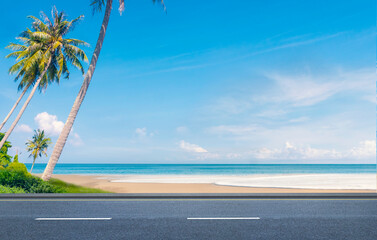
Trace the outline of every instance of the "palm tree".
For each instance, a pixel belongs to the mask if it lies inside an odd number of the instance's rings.
[[[34,20],[32,26],[33,32],[29,29],[23,32],[18,39],[24,44],[11,44],[7,47],[15,51],[6,57],[16,57],[16,63],[10,68],[9,72],[13,73],[17,73],[16,79],[23,77],[21,84],[32,84],[34,85],[28,97],[16,118],[0,143],[0,148],[4,143],[12,132],[32,98],[37,88],[44,89],[51,83],[55,82],[59,83],[62,74],[65,78],[69,78],[68,63],[79,69],[84,75],[84,70],[80,61],[87,61],[87,57],[84,52],[78,46],[87,44],[80,40],[68,38],[63,38],[67,33],[72,30],[76,22],[84,16],[80,16],[72,21],[67,21],[64,12],[59,12],[53,7],[53,17],[52,21],[43,13],[45,23],[37,18],[32,16],[28,17]]]
[[[34,68],[30,68],[28,72],[29,73],[25,73],[22,75],[18,74],[15,79],[16,82],[21,76],[23,78],[22,79],[18,87],[18,90],[23,90],[21,94],[17,100],[8,114],[3,121],[0,126],[0,131],[13,113],[16,108],[30,86],[32,86],[35,82],[37,78],[36,74],[38,73],[38,69],[35,65]],[[6,47],[16,51],[6,56],[6,58],[14,57],[18,57],[27,47],[19,44],[11,44]],[[45,84],[41,83],[39,85],[39,90],[42,91],[42,89],[46,87]],[[10,75],[17,72],[17,70],[11,68],[9,71]],[[17,50],[21,48],[23,49],[21,50]]]
[[[112,0],[107,0],[106,3],[105,15],[104,16],[96,46],[87,72],[80,90],[78,94],[72,107],[66,122],[61,133],[54,147],[52,154],[42,176],[42,180],[48,180],[51,178],[54,168],[58,161],[62,152],[79,110],[87,92],[90,83],[95,70],[98,59],[104,40],[107,29],[108,24],[110,17],[112,6]],[[92,6],[94,12],[102,10],[105,5],[105,0],[93,0],[90,5]],[[121,15],[124,9],[124,0],[119,0],[119,11]],[[164,10],[166,10],[164,5],[163,0],[159,2],[164,6]]]
[[[44,130],[42,130],[42,132],[39,128],[38,130],[34,130],[34,134],[32,138],[32,140],[28,140],[26,144],[27,148],[27,151],[31,153],[30,154],[29,157],[33,157],[33,161],[30,173],[32,172],[35,162],[38,157],[42,157],[42,155],[48,156],[46,152],[48,147],[51,143],[51,139],[46,137],[45,136]]]

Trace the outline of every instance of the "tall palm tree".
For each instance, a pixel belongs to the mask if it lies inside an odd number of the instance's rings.
[[[32,98],[37,88],[44,89],[51,83],[55,82],[59,83],[62,74],[65,78],[69,78],[68,63],[79,69],[84,75],[84,70],[80,61],[87,61],[87,57],[84,52],[78,46],[87,44],[80,40],[68,38],[63,38],[67,33],[72,30],[76,22],[80,20],[83,16],[81,16],[71,21],[66,20],[66,16],[63,12],[59,12],[53,7],[53,15],[52,22],[43,12],[44,22],[35,17],[31,16],[29,18],[33,19],[32,30],[28,29],[22,33],[18,39],[24,44],[16,44],[12,43],[8,47],[15,51],[6,57],[16,57],[16,63],[8,70],[12,73],[17,73],[16,79],[22,77],[30,83],[34,85],[28,97],[16,118],[6,133],[0,144],[0,148],[4,143],[12,132]],[[27,83],[21,80],[22,85]]]
[[[34,68],[30,68],[27,73],[23,73],[23,75],[19,74],[16,76],[15,81],[16,81],[21,77],[22,79],[18,87],[18,90],[23,90],[21,94],[0,126],[0,130],[1,130],[15,110],[21,100],[29,88],[29,87],[33,85],[37,79],[36,73],[37,74],[38,73],[38,69],[36,65],[35,64]],[[12,43],[6,47],[8,48],[14,51],[14,52],[6,56],[6,58],[15,57],[19,57],[19,55],[23,52],[25,52],[26,46],[24,45],[17,44]],[[46,87],[46,85],[42,81],[39,85],[39,90],[42,91],[42,89]],[[13,68],[10,68],[9,73],[13,74],[17,72],[17,70]],[[27,40],[26,39],[19,37],[21,38],[15,38],[22,40]]]
[[[46,152],[48,147],[51,143],[52,143],[50,138],[47,138],[45,135],[44,130],[41,131],[39,128],[38,130],[34,130],[34,134],[32,138],[32,140],[28,140],[26,144],[27,148],[27,151],[31,153],[30,154],[29,157],[33,157],[33,161],[30,172],[31,173],[33,169],[35,162],[38,157],[42,157],[42,155],[48,156]]]
[[[72,107],[66,122],[60,135],[54,147],[52,154],[42,176],[42,180],[49,180],[58,161],[62,152],[79,110],[87,92],[90,83],[95,70],[98,59],[104,40],[107,28],[111,13],[113,0],[107,0],[105,5],[105,0],[93,0],[90,5],[92,6],[93,12],[100,11],[106,6],[105,13],[100,30],[99,36],[97,42],[89,67],[80,90],[78,94]],[[119,9],[120,15],[124,10],[124,0],[119,0]],[[160,1],[166,11],[163,0]]]

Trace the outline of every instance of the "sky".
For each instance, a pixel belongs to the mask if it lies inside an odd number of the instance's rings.
[[[242,1],[179,1],[165,0],[167,12],[159,5],[147,0],[131,0],[125,2],[126,8],[121,16],[118,11],[118,1],[114,1],[114,5],[102,51],[89,89],[59,163],[165,163],[186,164],[215,163],[244,164],[263,163],[376,163],[376,2],[371,0],[329,1]],[[4,58],[10,51],[5,48],[18,34],[31,25],[28,15],[39,16],[40,10],[49,15],[53,6],[65,11],[69,19],[84,15],[84,20],[67,36],[87,41],[91,46],[84,49],[90,59],[96,43],[103,13],[93,15],[88,0],[77,1],[69,0],[63,1],[51,0],[31,1],[21,0],[16,3],[6,1],[0,10],[2,29],[0,33],[0,118],[5,117],[19,95],[14,77],[8,74],[8,69],[16,60]],[[20,162],[31,162],[24,143],[31,138],[34,129],[44,129],[49,137],[55,142],[65,122],[83,80],[81,73],[71,67],[70,80],[62,79],[60,85],[52,85],[44,92],[35,95],[10,139],[13,146],[11,152],[20,151]],[[45,163],[49,158],[41,158],[38,162]],[[10,120],[4,129],[10,127]]]

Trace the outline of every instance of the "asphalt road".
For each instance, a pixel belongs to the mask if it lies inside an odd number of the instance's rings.
[[[35,239],[88,239],[92,240],[99,239],[231,239],[295,239],[299,240],[308,239],[354,239],[361,240],[366,239],[377,240],[377,199],[237,199],[138,199],[106,199],[102,200],[90,199],[55,199],[33,200],[21,199],[16,200],[8,199],[0,199],[0,240]]]

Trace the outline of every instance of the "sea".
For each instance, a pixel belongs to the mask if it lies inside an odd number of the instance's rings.
[[[266,174],[352,174],[376,174],[376,164],[57,164],[54,170],[54,174],[107,175],[243,175]],[[33,173],[42,173],[47,165],[40,163],[34,165]],[[26,164],[27,168],[30,170],[32,164]]]

